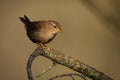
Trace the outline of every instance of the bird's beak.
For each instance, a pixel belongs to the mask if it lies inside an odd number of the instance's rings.
[[[61,28],[59,26],[58,31],[59,32],[63,32]]]
[[[62,29],[59,29],[58,32],[63,32]]]

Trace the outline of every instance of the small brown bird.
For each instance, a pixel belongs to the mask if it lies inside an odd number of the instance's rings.
[[[57,34],[58,33],[62,31],[61,26],[57,21],[50,20],[48,21],[43,20],[41,21],[30,21],[30,19],[26,16],[24,14],[24,17],[19,17],[19,18],[25,25],[26,33],[28,37],[33,43],[37,43],[39,45],[44,49],[46,47],[45,44],[48,43],[54,39]]]

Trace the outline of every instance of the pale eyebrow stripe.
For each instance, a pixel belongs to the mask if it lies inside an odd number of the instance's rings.
[[[51,22],[53,26],[56,26],[56,24],[52,22]]]

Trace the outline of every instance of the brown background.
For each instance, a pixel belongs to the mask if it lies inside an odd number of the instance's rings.
[[[110,76],[116,80],[120,80],[120,31],[118,27],[112,25],[107,23],[106,21],[102,22],[102,19],[100,19],[100,16],[96,15],[96,13],[79,0],[0,0],[0,80],[27,80],[26,71],[26,63],[29,56],[34,50],[37,46],[34,44],[26,37],[25,32],[23,25],[18,18],[19,16],[23,16],[25,14],[32,20],[47,20],[51,19],[59,21],[62,24],[63,28],[63,33],[60,33],[52,42],[48,44],[48,46],[53,47],[58,50],[63,52],[67,55],[71,56],[78,59],[83,62],[105,73]],[[42,69],[46,68],[51,64],[49,60],[45,58],[41,57],[39,57],[34,61],[32,69],[34,76],[40,73]],[[73,72],[72,71],[65,67],[58,65],[51,70],[40,78],[35,80],[46,80],[51,77],[57,75],[55,74],[60,74],[69,72]],[[95,4],[102,9],[104,13],[107,10],[113,10],[112,12],[108,12],[110,13],[114,12],[114,9],[110,8],[109,4],[108,4],[107,0],[104,3],[105,0],[97,0]],[[71,78],[65,78],[67,80]],[[62,78],[63,79],[58,79],[60,80],[64,79]]]

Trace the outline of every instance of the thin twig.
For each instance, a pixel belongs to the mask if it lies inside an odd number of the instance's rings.
[[[72,80],[76,80],[75,79],[72,75],[70,76]]]
[[[70,73],[68,74],[56,75],[56,76],[49,79],[50,80],[54,80],[58,78],[61,78],[67,76],[72,78],[72,80],[74,80],[76,79],[72,76],[77,76],[82,78],[84,80],[88,80],[85,78],[86,77],[77,73]]]
[[[53,64],[48,67],[48,68],[44,70],[38,75],[37,74],[36,78],[42,77],[41,76],[53,68],[53,67],[57,64],[53,62]]]

